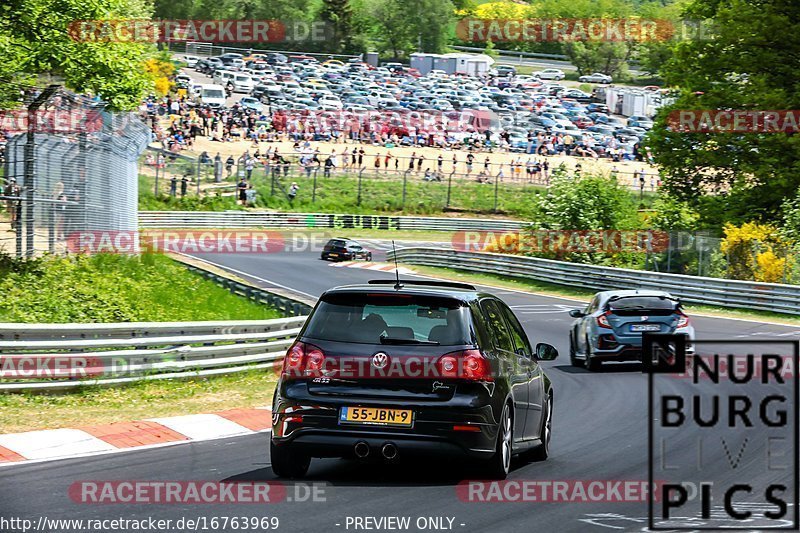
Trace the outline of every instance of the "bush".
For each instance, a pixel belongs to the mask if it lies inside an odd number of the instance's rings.
[[[720,246],[720,251],[727,256],[728,261],[727,276],[733,279],[769,282],[780,282],[784,281],[788,273],[791,243],[782,237],[778,229],[773,225],[748,222],[738,227],[732,224],[727,224],[724,229],[725,237]]]
[[[188,271],[185,267],[162,255],[150,254],[135,256],[104,254],[89,256],[56,257],[52,256],[30,260],[19,260],[0,253],[0,321],[44,323],[73,322],[181,321],[275,318],[281,316],[275,310],[231,294],[216,284]]]

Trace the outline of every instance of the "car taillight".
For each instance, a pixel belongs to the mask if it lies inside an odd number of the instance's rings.
[[[483,356],[479,350],[464,350],[446,354],[440,357],[437,363],[438,372],[440,377],[445,378],[463,379],[473,381],[493,381],[493,378],[489,361]]]
[[[676,328],[680,328],[687,327],[689,324],[689,317],[683,313],[679,313],[678,316],[678,321],[676,325]]]
[[[613,329],[608,320],[608,316],[610,313],[610,311],[608,311],[597,317],[597,322],[598,326],[604,328]]]
[[[285,378],[296,378],[320,375],[325,359],[324,353],[318,347],[298,341],[296,341],[287,352],[283,362],[282,375]]]

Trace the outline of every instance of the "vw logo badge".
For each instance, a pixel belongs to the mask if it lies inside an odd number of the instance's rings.
[[[642,316],[641,317],[641,321],[647,321],[649,318],[649,316],[644,315]]]
[[[375,368],[380,369],[385,368],[388,364],[388,355],[382,352],[380,352],[375,354],[372,358],[372,364]]]

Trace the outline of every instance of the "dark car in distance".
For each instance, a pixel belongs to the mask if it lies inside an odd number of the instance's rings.
[[[321,260],[348,261],[361,259],[368,261],[372,261],[372,252],[366,249],[359,243],[353,240],[341,238],[335,238],[329,240],[324,246],[321,255]]]
[[[557,358],[556,348],[543,342],[533,348],[516,316],[502,300],[465,284],[449,282],[376,280],[365,284],[332,288],[323,294],[286,355],[272,405],[271,466],[278,477],[302,477],[307,472],[312,457],[348,457],[362,460],[397,461],[404,457],[435,456],[471,458],[481,465],[481,473],[496,480],[506,478],[512,455],[543,461],[548,456],[553,414],[553,389],[539,362]]]

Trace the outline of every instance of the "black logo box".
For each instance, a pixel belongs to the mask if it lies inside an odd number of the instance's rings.
[[[643,372],[648,373],[648,477],[649,487],[654,487],[654,420],[653,416],[654,398],[654,374],[684,373],[686,369],[686,335],[643,333]],[[730,340],[693,340],[692,345],[697,346],[713,344],[720,345],[759,345],[768,346],[783,345],[791,347],[793,362],[792,380],[793,384],[793,438],[794,442],[793,467],[794,480],[793,522],[792,526],[769,528],[769,532],[785,530],[796,531],[800,528],[800,465],[797,458],[800,447],[800,427],[798,423],[798,407],[800,400],[800,341],[780,340],[728,339]],[[689,527],[673,526],[659,527],[655,526],[654,501],[655,490],[648,490],[648,528],[653,531],[719,531],[719,527],[709,527],[695,526]],[[753,530],[752,526],[726,526],[724,530]],[[654,346],[657,351],[654,358]]]

